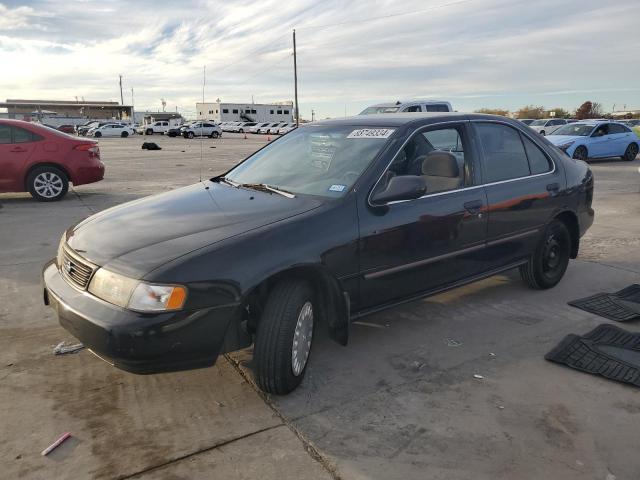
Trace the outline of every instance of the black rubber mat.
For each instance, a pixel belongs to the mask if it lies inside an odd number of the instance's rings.
[[[545,356],[546,360],[566,365],[570,367],[584,372],[602,376],[606,378],[640,387],[640,333],[632,333],[611,324],[602,324],[582,337],[574,334],[567,335],[560,343]]]
[[[589,312],[594,313],[614,321],[625,322],[640,319],[640,285],[634,284],[613,294],[605,293],[601,293],[588,297],[569,302],[568,304]]]

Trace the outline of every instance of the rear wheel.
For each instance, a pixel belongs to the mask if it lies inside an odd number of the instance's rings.
[[[125,131],[124,130],[121,134],[121,137],[124,138],[128,137],[129,135],[129,133]]]
[[[147,134],[145,135],[153,135],[154,132],[153,129],[147,129],[145,133]]]
[[[212,131],[211,138],[217,139],[219,137],[219,133],[217,131],[214,131],[213,133]]]
[[[634,161],[638,153],[638,144],[634,143],[631,143],[627,148],[623,156],[622,155],[622,159],[628,161]]]
[[[548,226],[535,251],[526,264],[520,267],[520,273],[522,278],[531,288],[538,289],[547,289],[555,286],[561,280],[565,273],[568,265],[571,251],[571,239],[569,231],[564,223],[558,220],[553,220]]]
[[[64,197],[68,190],[68,180],[66,174],[61,170],[52,166],[43,166],[35,169],[28,175],[27,182],[27,187],[32,197],[39,201],[46,202],[57,201]]]
[[[580,160],[586,160],[588,157],[588,153],[586,147],[582,146],[578,146],[575,150],[573,154],[572,158]]]
[[[300,280],[286,280],[277,284],[270,293],[258,326],[254,355],[256,379],[259,387],[267,393],[283,395],[293,391],[301,382],[305,374],[311,348],[314,324],[314,296],[312,288],[307,282]]]
[[[102,135],[102,133],[100,132],[95,132],[94,135],[95,138],[100,138]]]

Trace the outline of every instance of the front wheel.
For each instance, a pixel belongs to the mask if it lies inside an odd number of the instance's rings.
[[[315,303],[313,290],[307,282],[299,280],[286,280],[277,284],[270,293],[258,326],[254,355],[256,379],[258,385],[264,392],[280,395],[291,393],[301,382],[305,373],[311,349],[314,325]]]
[[[216,139],[219,137],[219,133],[216,131],[214,131],[213,133],[212,131],[211,138]]]
[[[546,229],[535,251],[526,264],[520,267],[520,273],[523,280],[533,289],[546,289],[554,287],[563,277],[567,269],[571,252],[571,239],[570,234],[565,224],[558,220],[553,220]]]
[[[575,150],[573,154],[572,158],[579,160],[587,160],[588,156],[588,153],[586,147],[582,146],[578,146]]]
[[[27,182],[27,186],[28,190],[34,199],[43,202],[49,202],[59,200],[65,196],[68,190],[68,180],[66,174],[61,170],[52,166],[37,167],[28,175]]]
[[[94,134],[94,138],[100,138],[102,136],[101,132],[95,132]]]
[[[195,137],[195,136],[194,132],[188,132],[187,134],[187,138],[192,139]]]
[[[622,157],[623,160],[630,161],[634,161],[638,153],[638,145],[635,143],[631,143],[627,148],[623,156]]]
[[[127,138],[129,135],[129,133],[125,131],[124,130],[121,134],[122,139],[123,138]]]

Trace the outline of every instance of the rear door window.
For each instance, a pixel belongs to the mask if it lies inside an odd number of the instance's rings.
[[[422,110],[420,105],[413,105],[408,107],[403,111],[408,112],[421,112]]]
[[[477,122],[476,127],[484,155],[484,163],[483,167],[485,184],[524,177],[530,175],[529,165],[526,153],[518,131],[513,128],[500,124]]]
[[[619,134],[628,133],[628,129],[622,125],[613,123],[611,123],[609,127],[609,133],[612,134]]]
[[[17,127],[13,127],[13,143],[27,143],[35,141],[34,135],[29,131],[22,128]]]
[[[431,105],[426,105],[426,111],[429,112],[448,112],[449,110],[448,106],[445,104],[435,104]]]
[[[6,125],[0,125],[0,144],[10,144],[11,142],[11,127],[10,127]]]

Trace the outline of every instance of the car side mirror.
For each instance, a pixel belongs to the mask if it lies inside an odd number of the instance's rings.
[[[424,195],[427,189],[425,179],[421,176],[404,175],[392,177],[388,182],[385,188],[373,194],[371,201],[375,205],[382,205],[394,201],[415,199]]]

